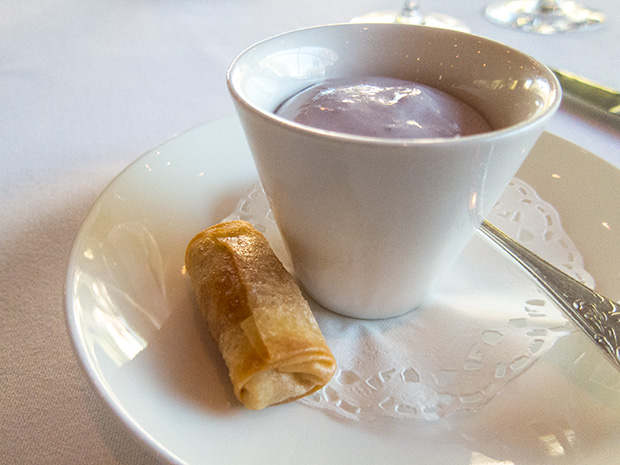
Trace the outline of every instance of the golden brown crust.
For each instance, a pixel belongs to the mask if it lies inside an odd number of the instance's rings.
[[[201,232],[189,242],[185,257],[186,268],[194,286],[198,303],[212,337],[216,341],[228,367],[235,394],[246,407],[256,409],[293,400],[318,390],[330,380],[336,368],[335,361],[309,307],[296,283],[275,255],[264,236],[245,221],[232,221],[213,226]]]

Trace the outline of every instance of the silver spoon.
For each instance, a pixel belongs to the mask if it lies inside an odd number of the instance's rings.
[[[586,333],[589,337],[605,354],[616,367],[620,370],[620,304],[602,296],[544,260],[514,240],[489,222],[483,221],[479,231],[491,240],[515,259],[524,268],[577,326]]]

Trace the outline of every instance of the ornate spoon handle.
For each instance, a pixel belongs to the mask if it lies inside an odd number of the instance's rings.
[[[514,258],[531,274],[536,281],[576,325],[584,331],[608,357],[616,367],[620,370],[620,304],[598,294],[591,289],[553,266],[511,238],[489,222],[484,221],[479,230]]]

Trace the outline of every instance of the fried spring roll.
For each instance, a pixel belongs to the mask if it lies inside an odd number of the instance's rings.
[[[333,376],[336,366],[335,360],[300,289],[273,252],[265,237],[245,221],[232,221],[213,226],[200,233],[190,241],[185,256],[186,268],[194,287],[198,303],[211,335],[218,345],[228,369],[236,397],[248,408],[256,410],[301,398],[323,387]]]

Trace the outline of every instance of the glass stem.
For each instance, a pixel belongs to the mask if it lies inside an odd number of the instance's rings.
[[[543,13],[548,13],[560,10],[559,0],[539,0],[536,9]]]
[[[406,0],[404,4],[403,8],[396,18],[396,23],[417,24],[423,24],[424,20],[417,2],[416,1]]]

